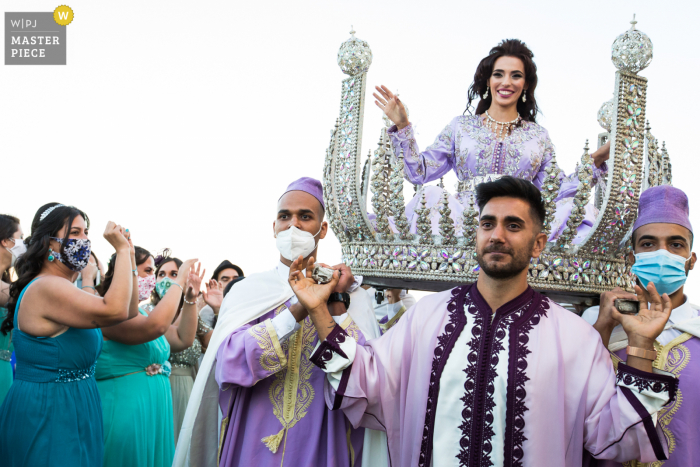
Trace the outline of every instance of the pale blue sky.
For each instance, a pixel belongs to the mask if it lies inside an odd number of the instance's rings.
[[[627,29],[633,13],[654,44],[654,60],[642,74],[649,78],[647,114],[656,137],[666,141],[674,169],[674,182],[691,196],[691,219],[700,227],[700,185],[696,180],[699,63],[694,34],[700,14],[699,2],[617,1],[560,2],[370,1],[164,2],[100,2],[82,0],[70,2],[76,18],[68,28],[68,66],[3,66],[0,75],[3,194],[0,211],[18,215],[27,229],[38,206],[51,200],[77,205],[92,217],[94,249],[103,259],[112,253],[100,234],[109,219],[129,227],[138,244],[153,250],[168,246],[181,258],[199,257],[210,272],[225,257],[238,264],[248,273],[271,268],[278,257],[271,231],[277,199],[291,180],[301,176],[321,177],[324,154],[338,110],[342,74],[336,64],[336,52],[353,24],[359,38],[368,41],[374,54],[368,82],[398,88],[411,113],[421,147],[426,147],[449,121],[464,110],[466,93],[478,61],[503,37],[524,39],[534,52],[539,71],[538,101],[543,112],[539,120],[550,132],[561,168],[571,173],[587,138],[593,143],[601,130],[596,121],[597,109],[613,95],[614,71],[609,49],[615,37]],[[365,115],[363,155],[375,148],[382,122],[380,111],[369,101]],[[4,0],[3,11],[52,11],[59,2]],[[321,260],[331,263],[340,261],[340,246],[332,235],[322,243]],[[689,285],[700,285],[700,272],[691,273]]]

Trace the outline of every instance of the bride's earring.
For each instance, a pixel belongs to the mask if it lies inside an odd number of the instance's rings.
[[[489,93],[489,89],[488,85],[487,85],[485,93],[482,95],[482,99],[485,100],[488,98]]]
[[[522,102],[526,102],[526,91],[524,90],[522,94]]]

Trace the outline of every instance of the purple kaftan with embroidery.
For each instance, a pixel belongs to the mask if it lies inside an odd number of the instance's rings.
[[[480,116],[458,116],[451,121],[437,137],[434,143],[421,153],[418,147],[411,124],[398,131],[394,125],[388,131],[396,156],[402,151],[404,156],[405,176],[413,184],[424,184],[438,179],[453,169],[460,181],[460,193],[449,200],[453,219],[459,221],[459,215],[468,204],[469,185],[483,177],[494,174],[509,175],[531,181],[537,188],[542,189],[547,169],[554,162],[555,149],[545,128],[535,123],[524,121],[500,142],[489,127],[485,125]],[[576,193],[579,182],[576,172],[566,177],[563,172],[559,175],[562,181],[557,200],[556,218],[553,223],[551,239],[561,235],[571,211],[573,197]],[[589,203],[583,225],[578,230],[575,243],[583,238],[593,224],[598,211]],[[436,212],[439,208],[440,194],[433,189],[426,193],[427,206]],[[407,206],[407,216],[414,232],[416,218],[413,214],[420,200],[416,196]],[[607,170],[607,165],[594,169],[594,184]],[[436,234],[438,215],[433,215],[433,229]],[[456,229],[461,229],[461,222],[457,222]]]
[[[673,397],[678,382],[672,375],[645,373],[620,363],[617,378],[610,357],[597,332],[586,322],[531,289],[493,313],[473,284],[426,297],[406,313],[388,333],[363,345],[356,345],[337,327],[318,347],[311,359],[328,373],[326,404],[343,410],[354,425],[386,430],[392,466],[534,466],[581,467],[585,448],[600,458],[624,459],[640,457],[648,461],[664,457],[668,452],[660,427],[655,428],[650,414],[657,411]]]
[[[674,401],[660,410],[658,414],[658,423],[662,428],[669,445],[669,459],[663,463],[663,467],[684,467],[700,465],[700,423],[697,418],[700,411],[700,398],[697,391],[700,386],[700,367],[697,363],[700,355],[700,339],[689,334],[683,334],[663,347],[657,347],[657,351],[661,354],[660,369],[673,373],[679,380],[678,390]],[[598,461],[597,466],[602,467],[640,467],[646,465],[636,461],[621,463],[606,461]],[[626,350],[622,349],[614,353],[621,361],[626,360]],[[691,356],[696,356],[695,360],[691,360]]]
[[[345,467],[361,465],[364,429],[353,429],[341,411],[332,412],[326,407],[323,395],[325,373],[308,361],[319,337],[309,317],[305,319],[294,336],[280,343],[270,320],[282,311],[282,306],[232,333],[218,348],[215,377],[220,389],[220,405],[224,414],[231,413],[223,444],[220,465],[228,467],[281,467],[312,467],[316,466]],[[339,326],[362,345],[366,341],[358,327],[349,317]],[[262,440],[281,433],[275,454]],[[297,348],[294,343],[296,339],[301,339]],[[285,391],[289,398],[285,402]],[[288,429],[284,437],[285,425]]]

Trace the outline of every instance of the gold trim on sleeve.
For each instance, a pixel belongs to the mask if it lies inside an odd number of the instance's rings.
[[[263,351],[259,358],[259,363],[264,370],[273,373],[277,373],[287,366],[287,357],[279,341],[278,337],[270,319],[249,328],[247,332],[256,339],[257,343]]]
[[[657,358],[653,363],[654,368],[670,372],[678,378],[683,369],[687,366],[690,361],[691,355],[689,349],[682,344],[694,336],[688,333],[683,333],[664,346],[662,346],[657,342],[653,343],[657,352]],[[683,395],[680,389],[678,389],[674,401],[663,407],[658,413],[658,422],[668,442],[669,455],[674,451],[677,444],[675,436],[670,429],[669,425],[681,406],[683,401]],[[623,467],[661,467],[665,461],[656,461],[649,463],[643,463],[634,460],[623,463]]]
[[[406,307],[402,305],[402,307],[391,319],[386,322],[388,323],[379,323],[379,327],[381,328],[383,334],[385,333],[395,325],[406,311]]]

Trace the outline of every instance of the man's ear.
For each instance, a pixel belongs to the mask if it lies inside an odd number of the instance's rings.
[[[319,236],[319,240],[325,238],[328,232],[328,223],[325,221],[323,221],[320,232]]]
[[[273,237],[276,238],[275,230],[276,226],[276,221],[273,221]]]
[[[689,266],[688,271],[693,270],[695,264],[697,260],[697,257],[695,253],[693,253],[695,252],[691,253],[691,258],[689,262]]]
[[[539,233],[536,237],[531,254],[531,258],[538,258],[544,250],[546,246],[548,236],[544,233]]]
[[[630,267],[634,265],[635,263],[635,257],[634,252],[633,250],[628,253],[628,257],[627,259],[630,266]]]

